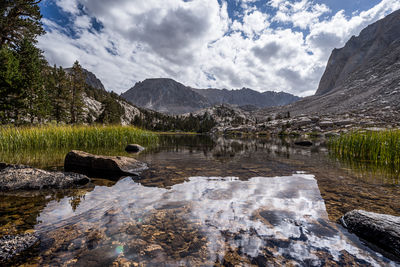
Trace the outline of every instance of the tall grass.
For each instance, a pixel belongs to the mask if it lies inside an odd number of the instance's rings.
[[[11,127],[9,126],[0,128],[0,151],[16,151],[26,149],[30,149],[34,150],[50,148],[72,148],[76,149],[91,148],[112,148],[125,146],[129,143],[137,143],[145,146],[154,145],[158,140],[157,135],[151,132],[128,126],[62,126],[48,125],[50,126],[26,127]]]
[[[387,130],[383,131],[356,131],[348,133],[332,139],[329,142],[330,150],[337,156],[344,159],[366,161],[380,165],[389,165],[398,171],[400,168],[400,130]]]

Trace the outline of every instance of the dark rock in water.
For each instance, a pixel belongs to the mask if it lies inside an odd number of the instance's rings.
[[[22,253],[30,248],[36,244],[39,240],[34,234],[26,234],[22,235],[19,235],[15,236],[7,235],[0,238],[0,264],[10,260],[15,256],[18,254]]]
[[[143,151],[145,148],[137,144],[130,144],[126,146],[125,151],[133,153],[137,153]]]
[[[117,179],[122,176],[127,176],[131,175],[138,176],[141,171],[148,169],[147,164],[139,161],[133,158],[128,157],[116,156],[105,156],[95,155],[81,151],[73,150],[66,155],[64,166],[65,171],[77,172],[93,176],[103,177],[111,179]]]
[[[345,214],[340,220],[341,224],[347,228],[347,229],[360,237],[386,251],[395,255],[395,256],[400,257],[400,217],[390,215],[373,213],[361,210],[354,210]]]
[[[0,191],[21,190],[26,190],[53,189],[60,189],[69,188],[89,183],[90,179],[84,175],[72,173],[54,172],[45,171],[43,170],[21,165],[10,165],[0,164]]]
[[[304,146],[311,146],[314,144],[310,141],[302,140],[304,141],[299,141],[295,142],[295,145]]]

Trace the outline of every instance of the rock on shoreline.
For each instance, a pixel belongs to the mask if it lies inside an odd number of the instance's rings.
[[[62,189],[74,187],[86,184],[90,182],[90,179],[84,175],[72,173],[52,172],[21,165],[8,165],[4,164],[0,164],[0,191],[23,190],[57,189]]]
[[[40,240],[33,234],[30,233],[28,234],[19,235],[15,236],[7,235],[0,238],[0,264],[5,262],[11,259],[18,254],[19,254],[27,250],[36,244]]]
[[[346,227],[349,231],[354,233],[365,240],[398,257],[400,257],[400,217],[390,215],[374,213],[361,210],[354,210],[345,214],[340,220],[341,224]]]
[[[128,157],[116,156],[105,156],[95,155],[81,151],[73,150],[66,155],[64,166],[64,170],[70,172],[74,172],[97,176],[109,178],[109,179],[118,178],[125,175],[127,176],[131,175],[138,176],[141,171],[148,169],[147,164],[139,161],[133,158]]]

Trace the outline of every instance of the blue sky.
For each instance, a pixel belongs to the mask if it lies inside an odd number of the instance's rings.
[[[83,66],[97,75],[109,90],[121,93],[133,86],[135,82],[148,78],[169,77],[190,86],[200,88],[222,88],[235,89],[246,87],[261,91],[284,91],[303,96],[314,94],[332,48],[341,48],[352,35],[358,35],[363,28],[390,13],[400,8],[400,1],[396,0],[212,0],[113,0],[45,0],[40,3],[44,24],[47,34],[39,38],[39,45],[50,63],[68,67],[77,59]]]

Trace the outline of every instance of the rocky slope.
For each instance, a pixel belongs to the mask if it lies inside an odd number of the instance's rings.
[[[388,125],[398,126],[400,114],[400,9],[381,20],[364,29],[358,37],[352,37],[343,48],[334,50],[330,58],[316,94],[289,105],[280,108],[266,109],[257,112],[256,116],[261,120],[289,113],[294,117],[302,115],[315,116],[358,117],[360,122],[365,118],[377,122],[383,122]]]
[[[287,93],[266,92],[262,93],[246,88],[238,90],[216,89],[196,89],[188,87],[171,79],[148,79],[144,81],[136,83],[134,87],[125,92],[121,96],[130,102],[138,106],[170,114],[180,114],[194,112],[214,105],[227,104],[239,106],[253,106],[256,108],[268,107],[289,104],[300,99],[300,98]]]
[[[86,84],[92,87],[93,88],[105,91],[105,88],[100,79],[97,78],[95,74],[83,68],[83,73],[85,77]],[[72,68],[67,68],[64,70],[68,73],[70,73]]]

